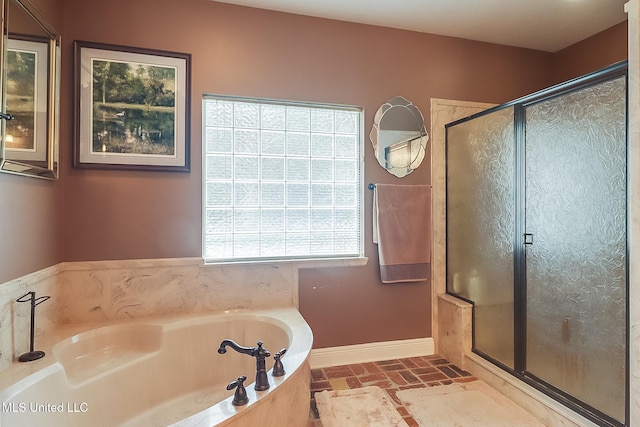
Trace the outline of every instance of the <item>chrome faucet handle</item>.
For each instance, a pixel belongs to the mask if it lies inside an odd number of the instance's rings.
[[[241,406],[247,404],[249,400],[244,385],[244,381],[246,380],[247,376],[241,376],[227,385],[226,389],[229,390],[236,388],[232,404],[236,406]]]
[[[284,367],[281,361],[281,357],[286,353],[287,349],[283,348],[278,352],[274,355],[274,366],[272,372],[272,376],[277,377],[284,376],[286,372],[285,373]]]

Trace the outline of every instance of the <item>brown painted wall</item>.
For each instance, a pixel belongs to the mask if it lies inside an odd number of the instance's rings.
[[[402,95],[415,102],[429,120],[429,99],[435,97],[499,103],[544,87],[551,77],[552,54],[430,35],[252,9],[201,0],[177,2],[168,0],[112,0],[106,9],[85,0],[66,0],[64,93],[70,92],[71,42],[76,39],[192,53],[193,64],[192,98],[192,170],[191,174],[103,171],[64,169],[65,191],[65,259],[70,261],[108,259],[200,256],[201,210],[201,95],[212,93],[357,105],[364,106],[366,135],[379,105],[395,95]],[[375,249],[371,242],[371,194],[367,191],[365,203],[366,255],[371,258],[367,267],[305,270],[300,277],[300,309],[315,331],[316,347],[431,336],[429,283],[384,286],[379,282]],[[371,145],[366,139],[365,182],[429,183],[430,178],[429,161],[402,182],[388,174],[373,160]],[[64,159],[70,159],[70,107],[68,97],[65,103]]]
[[[48,181],[5,174],[0,174],[0,283],[19,277],[56,264],[62,261],[58,229],[60,222],[58,216],[58,202],[61,198],[60,182]]]
[[[544,86],[549,78],[552,57],[548,54],[448,38],[278,13],[200,0],[178,2],[165,0],[112,0],[108,8],[96,7],[97,1],[65,0],[64,93],[71,92],[72,41],[76,39],[191,53],[193,63],[191,136],[192,170],[190,174],[103,171],[64,169],[66,194],[65,259],[72,260],[201,256],[200,178],[201,174],[201,95],[211,93],[360,105],[366,108],[366,127],[370,128],[374,112],[382,102],[400,93],[417,103],[427,116],[430,97],[448,97],[500,102]],[[64,111],[66,119],[61,140],[69,142],[63,146],[62,158],[70,159],[71,137],[69,119],[72,115],[71,104],[67,96]],[[430,173],[426,164],[412,181],[426,182]],[[370,162],[366,169],[376,171],[375,181],[391,179]]]
[[[600,69],[620,61],[627,59],[628,40],[627,39],[627,20],[610,28],[560,51],[554,55],[554,64],[553,83],[559,83]]]
[[[95,0],[64,0],[61,148],[61,179],[56,183],[36,183],[25,178],[0,176],[2,251],[0,259],[0,282],[60,261],[201,256],[201,94],[210,93],[359,105],[365,107],[365,135],[370,130],[374,114],[380,104],[398,94],[415,102],[429,121],[429,101],[432,97],[501,103],[545,87],[553,81],[555,60],[553,54],[432,35],[279,13],[217,3],[207,0],[111,0],[108,4]],[[171,173],[82,170],[71,168],[73,136],[73,41],[82,40],[192,53],[191,173]],[[384,285],[379,282],[376,251],[371,241],[371,192],[365,191],[365,219],[367,267],[305,270],[300,274],[300,310],[315,331],[315,347],[321,347],[431,336],[429,283]],[[366,137],[365,182],[421,184],[430,182],[429,161],[403,180],[391,176],[376,163]],[[44,231],[57,211],[61,216],[56,223],[63,235],[48,234],[42,245],[31,239]],[[21,218],[28,224],[6,226],[6,219]],[[23,235],[29,237],[16,252],[13,248]],[[24,267],[13,266],[32,256]],[[63,202],[58,211],[54,208],[56,199]],[[13,209],[4,204],[7,193]],[[29,205],[39,200],[34,210]],[[64,189],[59,198],[57,188]]]

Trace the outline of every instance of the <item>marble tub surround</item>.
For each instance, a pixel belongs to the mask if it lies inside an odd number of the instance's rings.
[[[187,259],[110,261],[64,264],[64,271],[59,277],[63,302],[62,323],[95,322],[169,314],[259,308],[297,306],[297,270],[291,265],[250,264],[234,265],[204,265],[200,258]]]
[[[36,329],[34,350],[41,350],[43,331],[54,330],[61,322],[60,287],[57,286],[58,278],[61,270],[59,264],[8,282],[0,286],[0,370],[10,365],[15,360],[22,354],[30,350],[30,337],[31,307],[30,303],[20,303],[15,300],[31,291],[36,292],[36,297],[48,295],[50,299],[36,307],[35,320]]]
[[[13,280],[0,285],[0,371],[13,363],[16,358],[29,350],[30,304],[15,302],[18,298],[30,291],[35,291],[37,296],[48,295],[52,297],[36,308],[36,325],[35,349],[40,351],[40,343],[63,326],[87,323],[97,323],[154,316],[225,311],[229,310],[298,307],[298,270],[302,266],[293,263],[263,264],[206,265],[201,258],[180,258],[176,259],[159,259],[62,263]]]
[[[265,392],[256,392],[251,388],[246,389],[251,403],[256,395],[257,405],[237,407],[232,406],[230,398],[215,407],[208,409],[169,426],[170,427],[204,427],[215,426],[219,427],[236,425],[243,426],[277,427],[288,426],[305,426],[308,420],[308,413],[310,390],[309,386],[310,370],[308,362],[297,369],[295,380],[282,383],[278,379],[278,392],[274,394],[271,388]],[[219,422],[224,417],[235,413],[243,415],[238,421],[232,418]]]

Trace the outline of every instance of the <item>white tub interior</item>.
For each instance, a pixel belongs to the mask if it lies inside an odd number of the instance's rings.
[[[151,320],[143,319],[128,323],[95,327],[79,332],[68,331],[67,337],[50,346],[44,359],[16,366],[22,373],[13,372],[19,379],[10,385],[2,384],[2,426],[46,425],[50,427],[65,426],[164,426],[185,421],[203,411],[208,412],[208,419],[221,423],[248,408],[271,393],[307,361],[312,341],[311,331],[295,308],[251,313],[245,312]],[[256,359],[229,349],[223,356],[216,351],[223,339],[231,339],[243,346],[253,347],[261,340],[272,356],[267,359],[267,370],[271,388],[264,392],[253,392],[256,369]],[[251,400],[247,407],[237,408],[230,405],[233,390],[227,391],[225,385],[243,375],[248,376],[245,384]],[[282,358],[287,374],[280,378],[272,377],[273,355],[284,347],[288,351]]]

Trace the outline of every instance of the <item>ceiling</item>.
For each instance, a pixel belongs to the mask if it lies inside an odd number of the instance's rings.
[[[628,0],[392,0],[214,0],[220,2],[305,15],[423,32],[553,52],[560,50],[625,20],[624,5]]]

